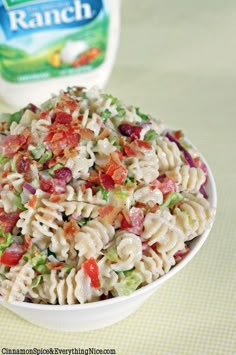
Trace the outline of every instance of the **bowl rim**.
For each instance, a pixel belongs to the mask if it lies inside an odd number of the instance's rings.
[[[213,211],[213,216],[210,224],[206,230],[199,236],[190,241],[194,243],[193,249],[177,264],[172,267],[168,272],[156,280],[149,284],[141,287],[128,296],[117,296],[109,299],[92,302],[88,303],[68,305],[68,304],[63,305],[41,304],[25,302],[24,301],[20,302],[16,301],[16,302],[9,303],[3,300],[0,295],[0,305],[8,307],[15,306],[20,308],[24,308],[45,311],[49,310],[52,311],[71,311],[91,309],[103,307],[130,300],[146,293],[154,291],[162,284],[173,276],[187,265],[199,251],[207,239],[212,228],[215,220],[217,204],[217,192],[215,180],[211,169],[203,155],[199,151],[191,142],[187,139],[193,147],[197,151],[198,155],[206,166],[208,174],[208,180],[206,186],[207,191],[208,195],[208,200],[210,204]]]

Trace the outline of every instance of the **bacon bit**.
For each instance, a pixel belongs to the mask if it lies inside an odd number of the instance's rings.
[[[136,156],[136,151],[130,146],[132,145],[127,145],[129,144],[125,145],[124,148],[123,146],[124,152],[127,157]]]
[[[1,146],[3,150],[3,155],[7,157],[12,157],[26,144],[27,140],[23,135],[10,135],[5,137],[4,137],[1,142]]]
[[[19,173],[23,174],[27,172],[30,168],[30,161],[28,156],[26,154],[25,156],[21,154],[17,157],[15,165],[16,167],[16,171]]]
[[[80,135],[81,139],[89,140],[93,140],[94,138],[94,132],[91,130],[87,128],[78,128],[78,132]]]
[[[65,263],[63,262],[49,262],[45,265],[47,266],[49,270],[61,270],[65,265]]]
[[[79,106],[77,102],[71,98],[67,96],[67,95],[65,92],[60,101],[57,105],[57,109],[62,111],[66,108],[70,108],[68,109],[72,112],[76,110]]]
[[[115,152],[111,154],[110,160],[106,174],[110,176],[113,180],[115,184],[123,185],[124,183],[128,172],[126,167],[122,163],[120,159],[121,156],[123,156],[117,153],[119,152]]]
[[[140,134],[143,128],[142,126],[135,125],[128,123],[123,123],[118,126],[118,128],[119,132],[123,135],[132,139],[138,139],[140,138]]]
[[[11,183],[9,186],[9,190],[12,191],[14,190],[14,187]]]
[[[92,189],[93,193],[94,191],[94,186],[91,182],[87,181],[86,183],[81,186],[81,191],[84,193],[86,190],[87,189],[89,188]]]
[[[2,229],[5,233],[11,232],[15,226],[19,218],[20,213],[23,211],[19,210],[15,211],[17,212],[5,213],[3,209],[1,209],[0,214],[0,225]]]
[[[56,194],[52,194],[49,199],[51,202],[56,203],[60,202],[61,200],[61,199],[60,195]]]
[[[51,110],[52,109],[48,109],[48,110],[43,111],[39,113],[39,118],[42,119],[48,119],[49,118],[49,114]]]
[[[11,170],[7,169],[2,173],[2,178],[6,178],[8,175],[10,171]]]
[[[36,207],[37,199],[37,195],[33,195],[30,199],[28,203],[28,206],[32,208],[35,208]]]
[[[98,211],[101,218],[106,222],[110,224],[113,224],[117,216],[120,212],[121,210],[122,209],[108,204],[103,207],[101,207]]]
[[[25,235],[24,237],[24,241],[23,245],[25,249],[26,250],[30,249],[32,247],[33,243],[32,244],[32,239],[29,235]]]
[[[87,181],[92,183],[95,184],[99,184],[100,182],[99,175],[96,171],[92,170],[90,173],[90,175],[87,180]]]
[[[108,128],[104,128],[97,138],[97,140],[102,140],[110,136],[110,132],[111,133],[109,129]]]
[[[72,122],[72,118],[71,114],[69,114],[63,111],[58,111],[55,113],[54,120],[55,122],[59,124],[68,124]]]
[[[69,222],[65,222],[63,226],[64,234],[65,234],[65,238],[68,239],[72,237],[75,237],[76,234],[79,230],[79,228],[75,220],[71,219]]]
[[[82,267],[86,275],[90,278],[91,282],[91,286],[94,288],[98,288],[100,287],[99,274],[99,268],[97,263],[95,259],[93,258],[91,258],[87,260],[82,264]]]
[[[52,125],[47,136],[46,136],[44,140],[47,144],[49,148],[54,154],[55,155],[59,155],[63,153],[66,148],[76,148],[78,145],[80,138],[79,134],[75,132],[74,128],[70,128],[66,129],[64,125],[63,129],[59,124],[57,128],[56,126]]]
[[[111,190],[114,189],[115,184],[113,179],[112,177],[108,175],[103,173],[100,171],[99,173],[99,177],[100,183],[103,188],[107,190]]]
[[[151,149],[151,144],[149,142],[141,140],[136,140],[136,142],[139,148],[143,148],[149,150]]]

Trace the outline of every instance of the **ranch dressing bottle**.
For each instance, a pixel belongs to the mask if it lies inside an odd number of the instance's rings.
[[[120,0],[67,0],[63,1],[53,0],[46,1],[42,0],[0,0],[0,95],[10,106],[22,107],[30,102],[39,103],[47,100],[49,96],[60,88],[65,89],[69,86],[90,86],[95,85],[102,87],[106,84],[114,62],[118,45],[119,31]]]

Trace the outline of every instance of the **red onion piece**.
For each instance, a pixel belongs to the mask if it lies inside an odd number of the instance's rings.
[[[186,161],[190,167],[195,167],[194,161],[193,160],[191,156],[188,151],[184,148],[178,140],[174,138],[171,134],[167,132],[165,136],[172,142],[175,142],[179,149],[179,150],[183,152],[184,156]]]
[[[32,194],[35,194],[36,193],[36,189],[31,185],[28,183],[26,181],[23,185],[23,189],[24,188],[29,192]]]

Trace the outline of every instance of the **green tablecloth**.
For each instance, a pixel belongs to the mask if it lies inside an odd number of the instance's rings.
[[[150,113],[160,117],[173,127],[182,129],[197,146],[209,162],[216,179],[218,190],[218,206],[216,222],[208,240],[199,253],[187,267],[161,287],[137,312],[125,320],[111,327],[93,332],[68,334],[53,332],[30,325],[5,309],[0,308],[0,348],[44,348],[57,347],[62,349],[71,348],[115,348],[118,355],[131,354],[149,355],[156,354],[236,354],[236,267],[235,263],[236,245],[235,221],[236,175],[236,69],[236,0],[202,0],[194,1],[124,0],[122,14],[122,30],[120,47],[116,64],[107,89],[128,103],[133,103]],[[0,103],[0,110],[5,110],[4,105]]]

